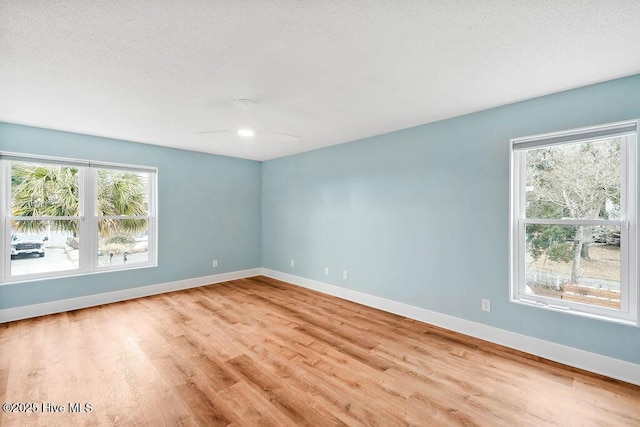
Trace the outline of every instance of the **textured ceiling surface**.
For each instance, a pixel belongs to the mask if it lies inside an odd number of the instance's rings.
[[[640,0],[430,0],[325,0],[316,2],[261,0],[232,1],[191,0],[173,1],[0,0],[0,121],[96,135],[238,157],[263,160],[337,144],[640,72]],[[197,133],[208,130],[231,129],[238,123],[232,100],[240,98],[254,99],[253,118],[258,129],[302,136],[299,140],[268,134],[244,140],[232,133]]]

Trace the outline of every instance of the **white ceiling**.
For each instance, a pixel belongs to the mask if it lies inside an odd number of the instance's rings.
[[[257,160],[264,160],[350,141],[605,80],[640,73],[640,1],[636,0],[328,0],[316,1],[236,0],[220,1],[204,0],[104,1],[67,0],[0,0],[0,121],[44,127]],[[303,136],[299,141],[264,139],[244,140],[229,134],[200,134],[196,132],[234,127],[232,100],[238,98],[254,99],[256,128]]]

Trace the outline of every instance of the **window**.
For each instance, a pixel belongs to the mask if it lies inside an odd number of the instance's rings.
[[[10,282],[156,265],[156,170],[152,168],[19,155],[3,152],[0,156],[2,198],[0,208],[4,222],[0,235],[3,243],[0,247],[0,255],[3,265],[1,281]]]
[[[511,140],[511,300],[518,303],[621,323],[638,325],[637,244],[636,166],[637,122],[634,121]]]

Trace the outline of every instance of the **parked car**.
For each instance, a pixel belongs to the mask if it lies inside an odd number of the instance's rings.
[[[19,255],[36,254],[40,257],[45,257],[45,246],[44,242],[48,240],[47,236],[43,238],[37,234],[19,233],[11,235],[11,259],[15,259]]]

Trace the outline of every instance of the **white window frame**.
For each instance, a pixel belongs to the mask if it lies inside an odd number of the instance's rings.
[[[638,238],[637,173],[638,161],[637,157],[638,131],[640,121],[635,120],[519,138],[510,139],[510,300],[515,303],[581,316],[628,325],[639,326],[638,319],[639,297],[638,286]],[[525,270],[526,242],[526,224],[582,225],[614,225],[620,227],[621,241],[620,257],[621,269],[621,306],[620,310],[589,305],[582,303],[535,295],[526,292]],[[603,139],[609,137],[621,137],[621,211],[619,220],[540,219],[526,218],[526,153],[528,149],[535,149],[544,147]]]
[[[0,285],[29,281],[133,269],[153,267],[157,267],[157,223],[157,168],[152,167],[72,159],[7,152],[0,152],[0,186],[4,197],[0,197],[0,215],[3,220],[0,230],[0,263],[2,270],[0,277]],[[10,260],[11,244],[10,240],[11,230],[11,221],[20,219],[35,220],[70,219],[79,221],[79,232],[80,240],[78,269],[12,276]],[[11,210],[11,162],[53,164],[78,168],[79,212],[77,217],[13,217]],[[140,216],[98,216],[97,205],[97,191],[98,169],[110,169],[122,171],[149,173],[148,203],[149,209],[148,215]],[[148,258],[147,262],[110,266],[98,266],[98,223],[99,219],[148,219]]]

